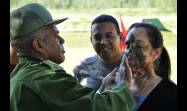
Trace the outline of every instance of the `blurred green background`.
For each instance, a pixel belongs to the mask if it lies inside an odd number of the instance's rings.
[[[73,67],[77,64],[83,59],[92,55],[95,54],[89,39],[90,35],[90,25],[92,20],[97,16],[101,14],[109,14],[115,17],[120,24],[119,17],[121,15],[126,28],[127,29],[131,24],[135,22],[139,22],[145,18],[159,18],[160,20],[167,29],[171,30],[171,32],[167,32],[163,31],[162,32],[164,39],[164,43],[170,55],[172,70],[171,79],[177,84],[177,0],[10,0],[10,11],[15,9],[28,3],[39,3],[45,6],[49,9],[52,14],[54,19],[66,17],[70,18],[65,22],[56,26],[59,28],[60,34],[65,40],[65,48],[66,52],[65,54],[66,58],[65,62],[61,65],[68,73],[72,74]]]

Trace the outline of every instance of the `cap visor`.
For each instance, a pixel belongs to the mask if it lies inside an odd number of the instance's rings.
[[[55,25],[56,25],[68,19],[69,18],[62,18],[64,19],[60,19],[54,20],[52,21],[47,24],[46,25],[46,26],[54,24]]]

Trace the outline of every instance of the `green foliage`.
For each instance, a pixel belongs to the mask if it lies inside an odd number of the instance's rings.
[[[10,5],[11,9],[14,8],[16,8],[25,5],[25,4],[34,2],[39,3],[47,7],[47,8],[56,9],[72,9],[72,8],[76,10],[76,11],[78,10],[93,9],[93,10],[97,9],[101,9],[118,8],[147,8],[149,7],[154,8],[158,8],[164,10],[162,11],[167,10],[169,9],[173,11],[176,11],[177,5],[176,0],[10,0]]]

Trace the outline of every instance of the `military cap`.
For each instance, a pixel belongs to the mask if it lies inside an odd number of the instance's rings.
[[[48,10],[43,6],[39,4],[35,3],[31,3],[24,6],[13,11],[10,15],[10,34],[13,39],[25,36],[26,35],[43,27],[45,27],[51,25],[56,25],[66,20],[68,18],[57,19],[59,20],[53,20],[52,16]]]

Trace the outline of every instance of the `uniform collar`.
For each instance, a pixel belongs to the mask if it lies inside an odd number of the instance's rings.
[[[28,61],[39,62],[43,62],[41,60],[31,57],[20,57],[19,59],[19,63],[23,63]]]

